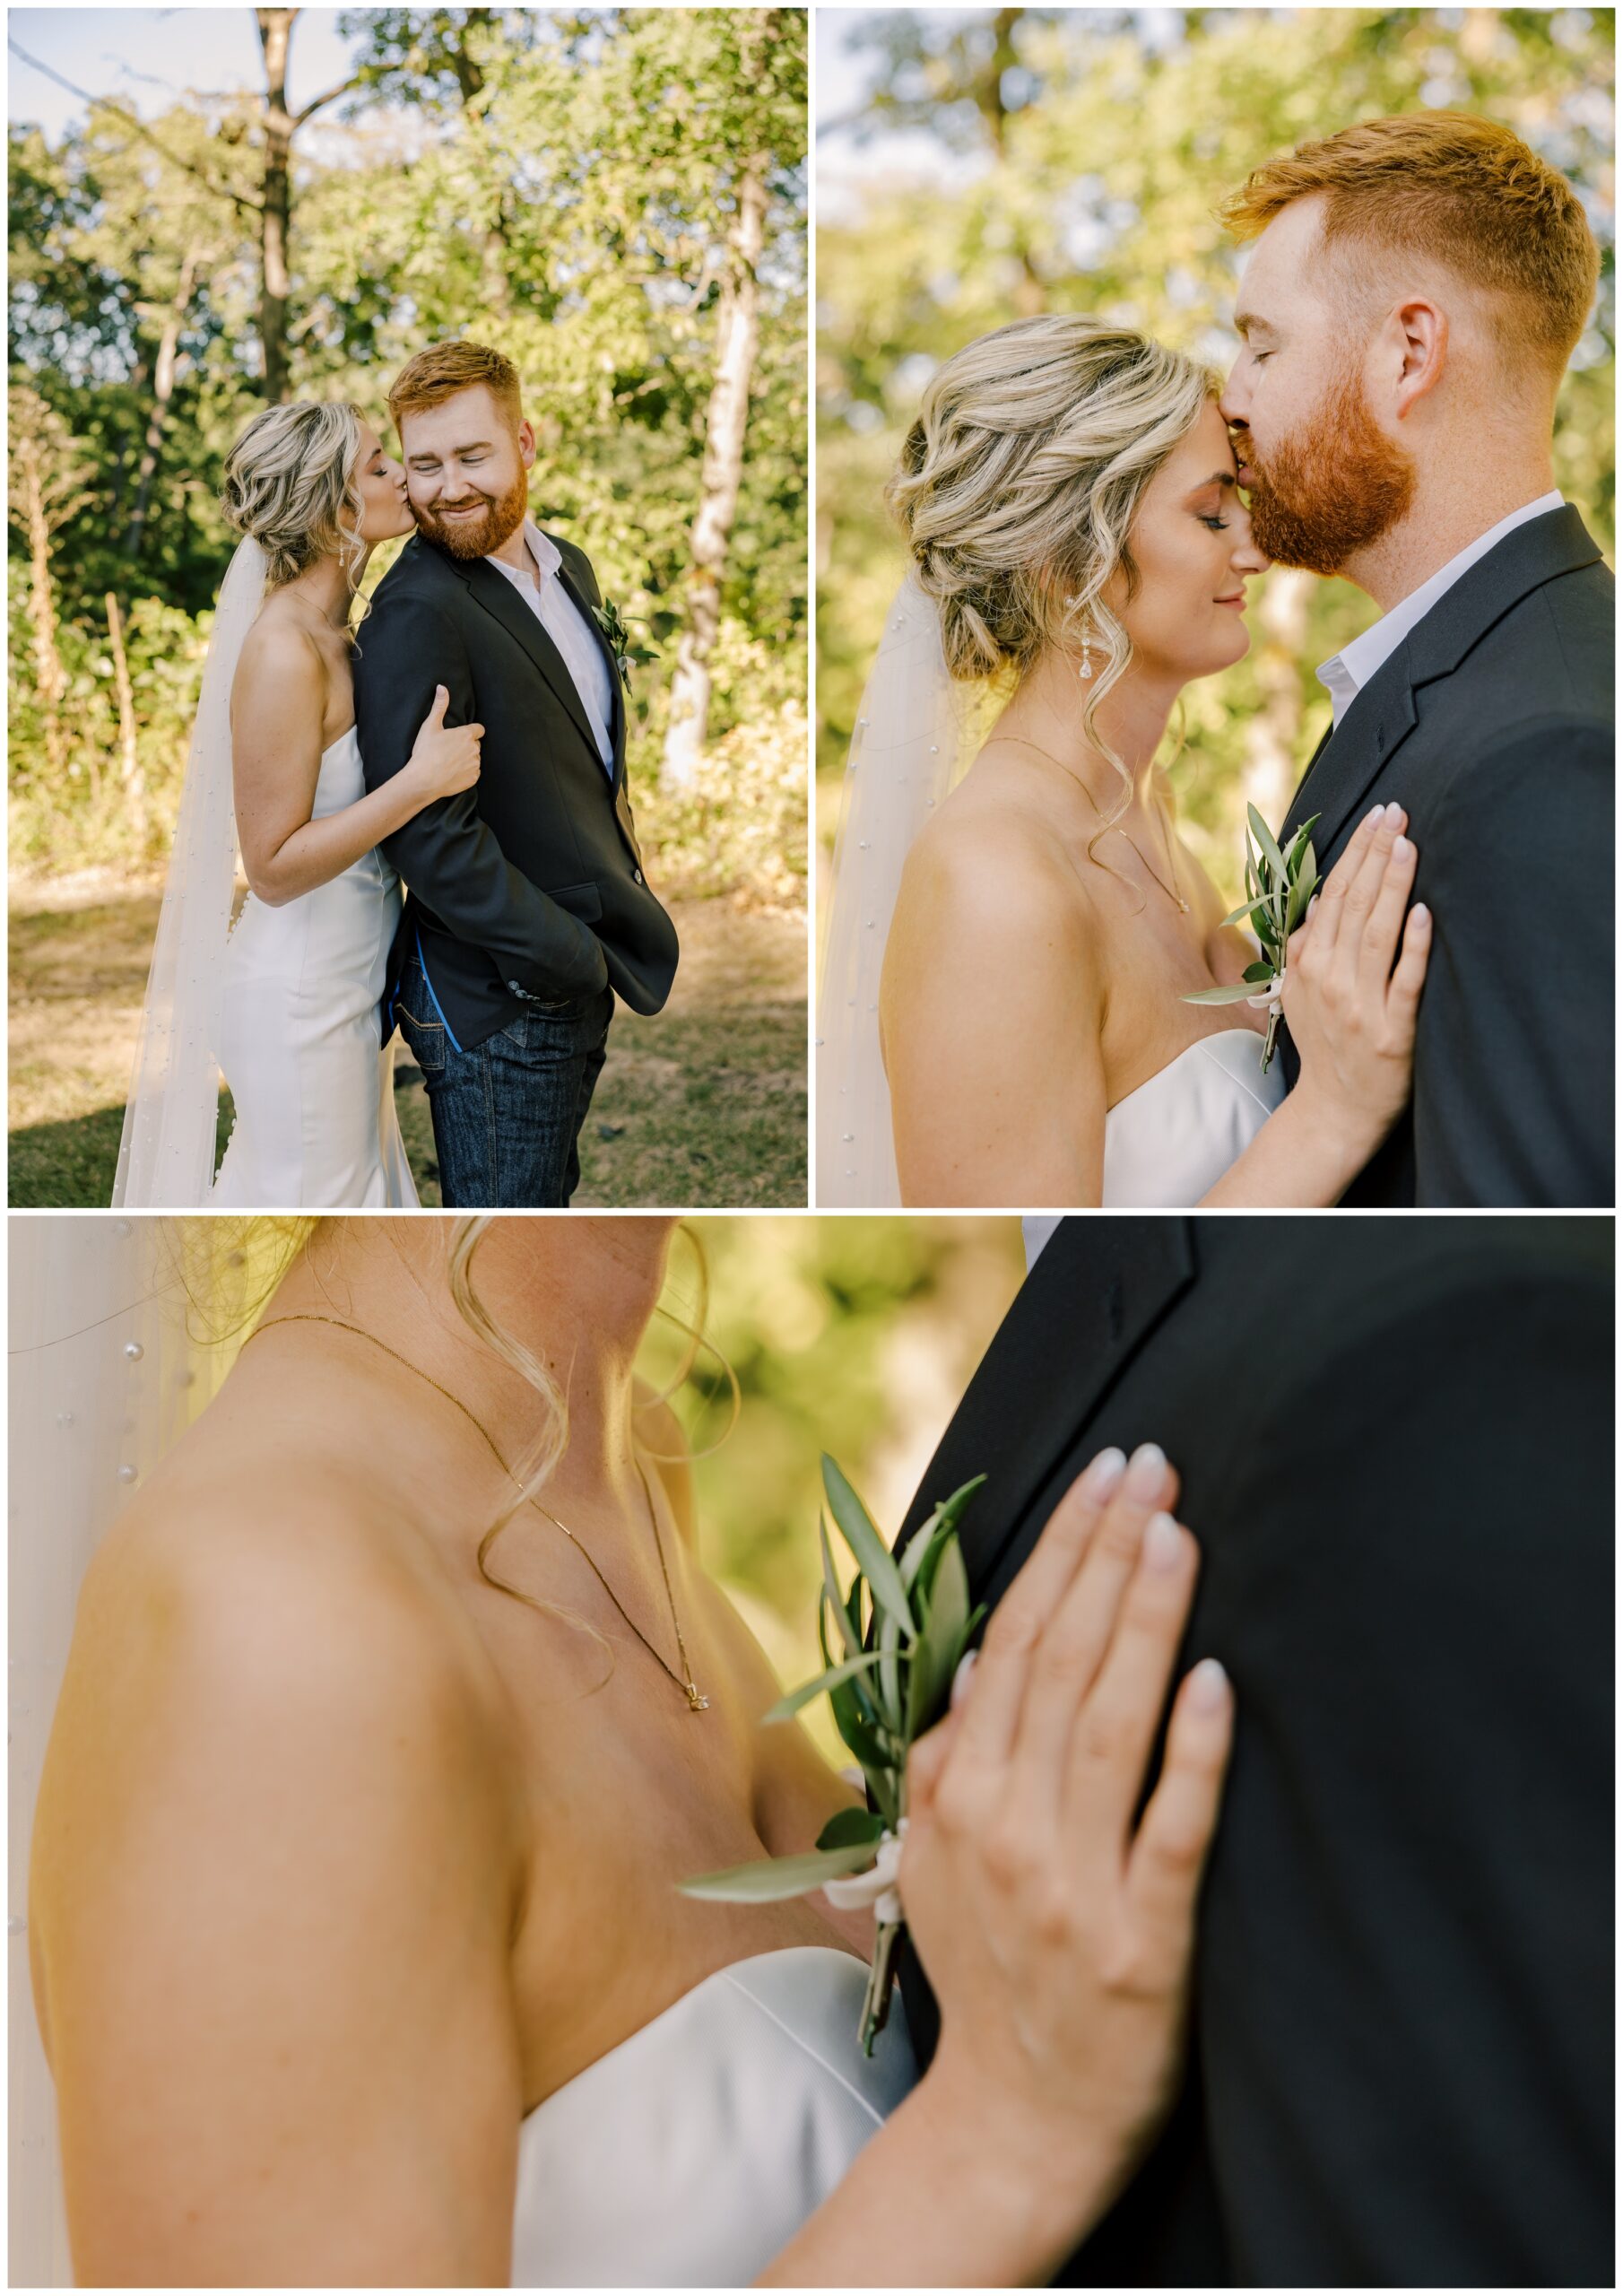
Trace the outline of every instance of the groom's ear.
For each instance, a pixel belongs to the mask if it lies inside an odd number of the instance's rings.
[[[519,454],[523,467],[527,470],[533,465],[535,454],[535,438],[532,423],[526,419],[520,422],[516,436]]]
[[[1393,401],[1395,412],[1402,417],[1440,382],[1447,362],[1449,326],[1446,312],[1432,300],[1413,296],[1394,308],[1390,323],[1394,334],[1394,344],[1400,362]]]

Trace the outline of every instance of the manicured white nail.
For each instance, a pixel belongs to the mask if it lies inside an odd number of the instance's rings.
[[[1103,1500],[1114,1491],[1124,1474],[1127,1463],[1124,1452],[1111,1446],[1095,1457],[1085,1472],[1082,1487],[1089,1498]]]
[[[965,1653],[957,1668],[952,1682],[950,1698],[950,1708],[955,1710],[962,1704],[968,1694],[971,1678],[979,1651],[972,1648]]]
[[[1405,835],[1400,833],[1393,841],[1391,858],[1395,861],[1406,860],[1413,852],[1414,848]]]
[[[1403,818],[1403,808],[1394,801],[1388,803],[1384,809],[1385,818],[1389,823],[1396,823]]]
[[[1199,1662],[1191,1672],[1187,1694],[1191,1704],[1197,1711],[1214,1714],[1224,1703],[1229,1695],[1228,1678],[1221,1664],[1214,1657],[1207,1657]]]
[[[1428,929],[1431,922],[1431,914],[1428,907],[1422,903],[1415,903],[1410,911],[1410,921]]]
[[[1146,1526],[1142,1552],[1145,1567],[1153,1571],[1167,1571],[1175,1567],[1179,1560],[1182,1542],[1178,1527],[1171,1514],[1162,1511],[1153,1516]]]
[[[1139,1446],[1133,1455],[1127,1468],[1125,1488],[1127,1495],[1152,1500],[1159,1492],[1167,1464],[1165,1454],[1158,1445],[1148,1443]]]
[[[1382,820],[1384,814],[1384,806],[1378,803],[1365,818],[1364,826],[1371,826]]]

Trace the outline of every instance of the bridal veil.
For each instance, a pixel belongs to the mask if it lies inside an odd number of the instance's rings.
[[[979,689],[955,683],[946,670],[937,607],[911,576],[892,603],[848,751],[818,1008],[815,1199],[820,1207],[889,1207],[901,1202],[879,1020],[880,982],[885,947],[908,851],[971,756],[985,697]]]
[[[206,1204],[213,1180],[220,1073],[215,1050],[222,970],[234,894],[236,848],[230,709],[232,687],[242,647],[263,603],[266,561],[259,544],[250,535],[239,544],[220,591],[204,670],[149,979],[142,1033],[126,1106],[112,1201],[115,1206],[186,1210]]]
[[[10,2049],[8,2206],[11,2286],[72,2286],[52,2084],[37,2026],[31,1989],[27,1919],[30,1842],[42,1763],[65,1669],[81,1581],[96,1549],[142,1480],[212,1396],[233,1358],[257,1274],[237,1222],[191,1222],[204,1234],[184,1241],[175,1222],[45,1215],[10,1222],[10,1704],[8,1975]]]

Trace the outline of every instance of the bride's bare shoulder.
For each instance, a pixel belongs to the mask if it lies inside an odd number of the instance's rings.
[[[943,929],[975,941],[1014,932],[1028,941],[1034,925],[1080,947],[1089,936],[1091,913],[1062,837],[1040,807],[980,787],[972,774],[952,792],[908,850],[898,900],[896,922],[906,937]]]
[[[319,713],[325,706],[330,668],[317,640],[293,613],[283,610],[281,602],[273,596],[259,613],[243,640],[232,683],[232,712],[274,707],[280,717],[312,707]]]
[[[140,1708],[154,1698],[188,1700],[197,1718],[229,1710],[244,1721],[276,1711],[316,1732],[382,1728],[410,1717],[437,1716],[448,1748],[481,1752],[490,1718],[474,1631],[421,1544],[401,1527],[361,1459],[288,1448],[271,1438],[222,1446],[201,1425],[169,1456],[100,1545],[87,1571],[77,1610],[69,1685],[93,1686],[91,1702],[103,1728],[119,1728],[118,1699]]]

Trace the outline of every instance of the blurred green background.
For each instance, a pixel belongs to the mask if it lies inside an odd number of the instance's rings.
[[[1511,126],[1574,183],[1603,248],[1601,295],[1562,391],[1555,444],[1557,480],[1610,557],[1613,551],[1613,13],[1612,10],[1057,9],[824,13],[818,18],[818,465],[819,830],[823,850],[831,847],[845,756],[863,683],[904,562],[885,520],[880,491],[930,371],[968,340],[1013,317],[1048,309],[1095,311],[1147,331],[1226,372],[1239,346],[1230,329],[1240,258],[1211,211],[1263,159],[1364,117],[1434,108],[1475,109]],[[1330,713],[1313,668],[1377,617],[1373,603],[1350,585],[1280,568],[1252,587],[1251,651],[1232,671],[1186,689],[1187,747],[1171,774],[1188,839],[1227,896],[1237,900],[1245,801],[1277,822]]]
[[[414,348],[454,334],[490,341],[516,360],[539,440],[530,496],[539,517],[587,550],[603,587],[658,658],[634,670],[630,779],[653,883],[679,907],[686,961],[671,1013],[640,1032],[641,1066],[612,1062],[587,1137],[583,1203],[803,1203],[803,1010],[806,844],[806,24],[798,10],[271,9],[12,10],[10,167],[10,859],[13,878],[13,1203],[106,1203],[153,925],[217,587],[234,545],[217,512],[222,453],[257,406],[282,396],[352,399],[388,441],[387,381]],[[678,657],[699,643],[710,686],[697,759],[669,739]],[[425,1201],[437,1201],[425,1109],[415,1089],[401,1112]]]
[[[705,1250],[712,1283],[707,1335],[731,1363],[742,1387],[742,1410],[728,1439],[695,1466],[701,1553],[708,1570],[725,1584],[788,1687],[820,1670],[815,1626],[820,1570],[816,1535],[823,1449],[838,1459],[890,1540],[976,1367],[1025,1276],[1020,1223],[1012,1219],[703,1217],[686,1223]],[[731,1409],[712,1355],[673,1401],[697,1451],[717,1439]],[[695,1297],[690,1245],[679,1236],[673,1248],[669,1304],[685,1313]],[[662,1384],[673,1366],[679,1342],[656,1323],[644,1365]],[[810,1718],[820,1746],[838,1763],[847,1761],[820,1700]],[[842,1583],[848,1583],[849,1561],[835,1539]]]

